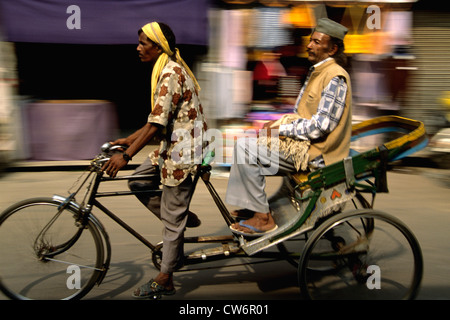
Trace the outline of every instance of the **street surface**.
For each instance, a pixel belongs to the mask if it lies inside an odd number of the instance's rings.
[[[425,266],[422,284],[418,299],[450,299],[450,222],[449,171],[436,169],[401,167],[387,173],[390,193],[377,195],[375,208],[398,217],[413,231],[422,247]],[[246,262],[258,262],[248,258],[223,260],[216,263],[207,263],[198,265],[196,270],[175,273],[176,295],[163,299],[190,300],[291,300],[300,298],[297,282],[297,270],[285,261],[241,265]],[[111,267],[100,287],[96,287],[84,298],[98,300],[130,300],[132,291],[156,275],[157,271],[151,263],[151,257],[148,249],[101,212],[93,210],[95,215],[100,219],[109,234],[112,246],[112,256]],[[41,172],[9,172],[0,176],[0,211],[21,199],[57,194],[68,196],[67,191],[81,174],[81,171],[43,171]],[[158,243],[161,239],[162,224],[151,214],[132,195],[123,197],[107,198],[101,201],[153,243]],[[201,180],[192,201],[191,210],[197,213],[202,221],[200,228],[186,230],[186,236],[203,235],[229,235],[227,228]],[[212,181],[219,194],[224,197],[227,185],[227,171],[215,171]],[[279,177],[268,178],[267,193],[275,192],[280,182]],[[108,190],[126,189],[126,182],[115,182],[107,185]],[[6,298],[0,294],[1,300]]]

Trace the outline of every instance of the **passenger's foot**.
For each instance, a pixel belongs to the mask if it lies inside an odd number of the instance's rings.
[[[253,237],[263,235],[273,231],[277,229],[278,227],[275,222],[270,212],[268,213],[262,213],[256,212],[253,217],[247,220],[238,222],[240,223],[235,223],[230,226],[231,231],[235,233]]]

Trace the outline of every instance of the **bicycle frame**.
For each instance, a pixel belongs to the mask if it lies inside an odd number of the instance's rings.
[[[101,203],[96,198],[100,198],[117,196],[132,195],[138,193],[149,193],[157,195],[162,193],[162,190],[137,191],[130,191],[108,192],[98,192],[98,188],[102,182],[111,181],[120,181],[133,179],[138,180],[148,179],[156,176],[155,174],[147,175],[125,176],[114,178],[103,177],[103,172],[96,172],[96,176],[90,197],[88,201],[88,205],[91,208],[96,207],[117,223],[126,230],[137,239],[153,251],[156,249],[156,246],[146,239]]]
[[[160,195],[162,194],[162,190],[125,191],[99,192],[100,183],[135,180],[145,180],[152,179],[160,176],[157,174],[133,175],[120,176],[114,178],[106,177],[102,171],[100,166],[93,161],[89,175],[81,184],[78,190],[66,198],[55,195],[53,198],[61,202],[60,209],[68,205],[76,209],[80,214],[77,220],[80,221],[81,225],[86,225],[89,219],[94,221],[100,232],[106,240],[107,250],[107,254],[104,270],[108,269],[110,258],[110,251],[109,238],[105,229],[92,212],[92,208],[96,207],[152,251],[153,253],[161,248],[159,244],[153,244],[139,233],[100,202],[100,198],[120,196],[135,195],[141,193]],[[200,165],[194,178],[190,194],[191,199],[198,181],[201,177],[225,221],[228,226],[234,221],[225,205],[219,195],[210,181],[211,165]],[[189,237],[185,238],[185,243],[221,243],[223,244],[232,242],[237,244],[238,242],[232,234],[224,236],[205,236]],[[75,196],[89,179],[92,174],[95,174],[89,193],[88,199],[85,205],[80,205],[74,201]],[[208,260],[213,262],[220,252],[226,257],[231,253],[228,246],[224,246],[224,250],[219,252],[212,252]],[[190,258],[204,260],[205,256],[198,256],[194,255]],[[68,250],[72,244],[67,244],[61,251]],[[241,250],[234,250],[236,254]]]

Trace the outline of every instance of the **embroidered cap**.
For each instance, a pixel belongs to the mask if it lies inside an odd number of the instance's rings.
[[[320,20],[319,18],[316,28],[312,31],[314,32],[315,31],[329,35],[329,36],[337,38],[343,40],[348,31],[348,29],[342,25],[334,21],[327,18],[321,18]]]

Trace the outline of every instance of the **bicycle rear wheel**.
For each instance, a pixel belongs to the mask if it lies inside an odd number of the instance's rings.
[[[410,230],[399,220],[385,213],[368,209],[363,209],[336,215],[319,226],[306,244],[304,251],[300,259],[298,273],[301,292],[304,297],[310,299],[413,299],[417,294],[422,277],[423,269],[422,253],[418,242]],[[330,243],[330,234],[334,240]]]
[[[70,206],[62,206],[61,202],[50,198],[37,198],[23,201],[12,206],[3,212],[0,216],[0,283],[0,290],[11,299],[28,299],[49,300],[72,299],[81,298],[90,290],[102,272],[103,258],[103,243],[97,227],[89,219],[85,227],[76,222],[78,211]]]

